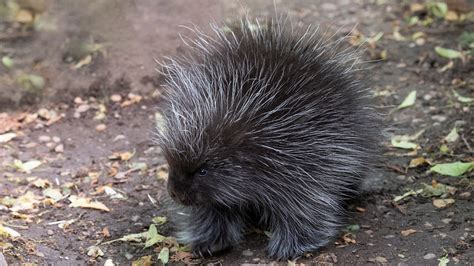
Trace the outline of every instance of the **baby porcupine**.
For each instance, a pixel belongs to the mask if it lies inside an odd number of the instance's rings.
[[[212,254],[232,246],[242,240],[244,231],[252,225],[271,232],[267,253],[275,259],[290,259],[324,246],[336,236],[344,221],[348,201],[357,195],[360,184],[371,168],[376,154],[380,136],[379,119],[371,105],[370,93],[355,76],[356,54],[342,47],[341,39],[333,40],[324,37],[311,28],[299,32],[284,21],[276,19],[263,23],[243,19],[239,24],[223,28],[213,27],[215,36],[211,37],[197,30],[197,38],[190,43],[193,55],[187,58],[171,59],[163,71],[167,79],[165,94],[164,120],[159,130],[158,141],[169,164],[168,191],[172,199],[178,240],[190,245],[195,254],[202,255]]]

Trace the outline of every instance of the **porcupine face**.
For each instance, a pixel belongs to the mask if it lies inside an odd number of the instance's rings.
[[[222,139],[205,149],[201,149],[198,155],[191,152],[198,146],[183,148],[180,153],[178,150],[165,150],[166,157],[169,164],[169,173],[167,187],[170,197],[176,202],[183,205],[206,205],[210,204],[229,205],[234,201],[239,201],[243,198],[241,186],[243,181],[241,164],[232,158],[234,153],[227,145],[223,144]]]

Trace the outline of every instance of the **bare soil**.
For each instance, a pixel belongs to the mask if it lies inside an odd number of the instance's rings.
[[[128,264],[150,254],[153,263],[158,263],[158,254],[163,247],[174,245],[160,243],[147,249],[141,243],[125,242],[103,243],[129,234],[147,231],[154,217],[166,215],[159,200],[165,191],[164,182],[159,177],[163,174],[165,161],[160,151],[153,143],[155,118],[160,99],[161,80],[155,60],[183,53],[186,49],[177,33],[189,34],[189,30],[179,25],[199,26],[206,30],[209,22],[224,22],[243,14],[246,5],[250,14],[266,16],[273,13],[275,1],[239,2],[206,0],[202,1],[102,1],[86,2],[69,0],[46,2],[44,9],[33,9],[33,13],[41,16],[42,27],[33,28],[27,25],[0,19],[0,56],[10,56],[16,64],[10,69],[0,65],[0,123],[0,134],[15,133],[15,138],[0,145],[0,225],[13,229],[22,235],[16,238],[0,237],[0,249],[10,265],[32,262],[42,265],[103,264],[109,259],[118,264]],[[465,265],[474,263],[474,210],[472,202],[472,171],[456,178],[428,172],[429,164],[408,168],[412,159],[422,157],[431,162],[473,161],[474,142],[472,104],[458,101],[453,94],[453,90],[466,97],[474,97],[474,65],[471,58],[449,60],[434,53],[434,46],[461,49],[457,41],[462,32],[474,32],[474,23],[434,19],[430,25],[409,25],[406,17],[416,15],[423,19],[430,14],[417,13],[401,1],[317,1],[300,0],[289,2],[275,2],[277,9],[289,14],[296,25],[322,24],[341,37],[356,29],[353,33],[371,37],[382,31],[383,37],[363,53],[378,102],[387,113],[386,122],[393,127],[392,133],[399,135],[423,132],[415,141],[421,147],[415,151],[395,149],[387,139],[386,161],[367,182],[365,195],[352,206],[353,213],[348,223],[351,227],[328,247],[298,259],[296,263],[319,262],[349,264],[436,264],[445,256],[452,262]],[[208,263],[225,264],[268,263],[273,261],[265,255],[266,236],[262,233],[250,233],[244,243],[216,257],[197,260],[191,259],[183,252],[183,258],[171,257],[171,263]],[[45,188],[33,182],[39,179],[47,180],[49,187],[102,202],[110,211],[71,207],[66,196],[52,203],[43,195]],[[423,187],[423,183],[431,185],[444,184],[454,187],[456,191],[444,196],[455,201],[443,209],[435,207],[432,201],[438,197],[410,196],[395,202],[394,197]],[[30,191],[38,197],[30,208],[13,212],[5,198],[17,198]],[[18,76],[25,73],[44,77],[45,84],[40,88],[25,88],[18,83]],[[15,160],[27,161],[38,160],[43,164],[28,174],[12,167]],[[393,111],[413,89],[418,92],[414,106]],[[444,139],[456,125],[459,138],[447,144],[448,152],[440,152]],[[117,200],[104,192],[104,186],[111,187],[126,198]],[[417,43],[410,37],[417,32],[424,32],[424,44]],[[87,251],[90,246],[98,246],[104,255],[96,256]],[[171,233],[166,224],[157,228],[164,236]],[[397,29],[408,40],[397,40],[393,32]],[[132,170],[139,163],[147,169]],[[95,49],[82,49],[84,43]]]

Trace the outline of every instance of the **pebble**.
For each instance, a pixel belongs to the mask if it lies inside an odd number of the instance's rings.
[[[459,197],[462,199],[467,199],[471,198],[471,192],[467,192],[469,191],[461,193],[460,192]]]
[[[106,125],[104,124],[100,124],[96,126],[96,131],[101,132],[105,130],[106,129]]]
[[[447,120],[447,117],[442,115],[434,115],[433,114],[432,119],[435,120],[439,122],[443,122]]]
[[[427,94],[423,96],[423,99],[426,101],[428,101],[432,99],[432,95],[428,94]]]
[[[122,100],[122,96],[117,94],[113,94],[115,95],[111,95],[110,99],[112,100],[110,101],[116,102],[120,102]]]
[[[57,136],[55,136],[52,138],[53,142],[59,143],[60,141],[61,143],[61,138]]]
[[[63,153],[64,151],[64,145],[62,144],[60,144],[56,146],[54,150],[55,152],[59,153]]]
[[[53,230],[48,230],[47,232],[49,236],[50,234],[50,236],[54,234],[54,231]]]
[[[442,219],[441,221],[446,224],[448,224],[453,220],[449,218],[444,218],[446,219]]]
[[[253,256],[254,253],[252,251],[248,250],[244,250],[242,253],[242,255],[247,257],[252,256]]]
[[[83,105],[78,106],[76,110],[77,113],[83,113],[89,110],[90,108],[90,106],[86,104],[81,104]]]
[[[43,136],[39,136],[38,140],[43,143],[45,142],[49,142],[51,141],[51,137],[50,136],[42,135]]]
[[[427,253],[429,254],[426,254],[423,258],[427,260],[430,260],[436,258],[436,255],[432,253]]]

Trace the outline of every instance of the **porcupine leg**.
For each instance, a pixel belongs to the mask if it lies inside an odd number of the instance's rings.
[[[284,220],[279,217],[277,221],[273,221],[272,235],[269,243],[267,247],[267,252],[270,257],[280,260],[294,259],[302,255],[307,252],[314,251],[328,244],[337,233],[339,229],[338,225],[327,222],[322,222],[317,226],[314,221],[305,220],[303,217],[293,217],[285,216]],[[335,216],[334,220],[339,220]]]
[[[185,213],[181,213],[182,218],[178,223],[180,231],[178,233],[178,240],[190,245],[194,254],[201,256],[207,256],[226,249],[238,243],[242,237],[244,222],[237,212],[234,212],[230,209],[218,209],[208,206],[204,207],[191,208]]]

